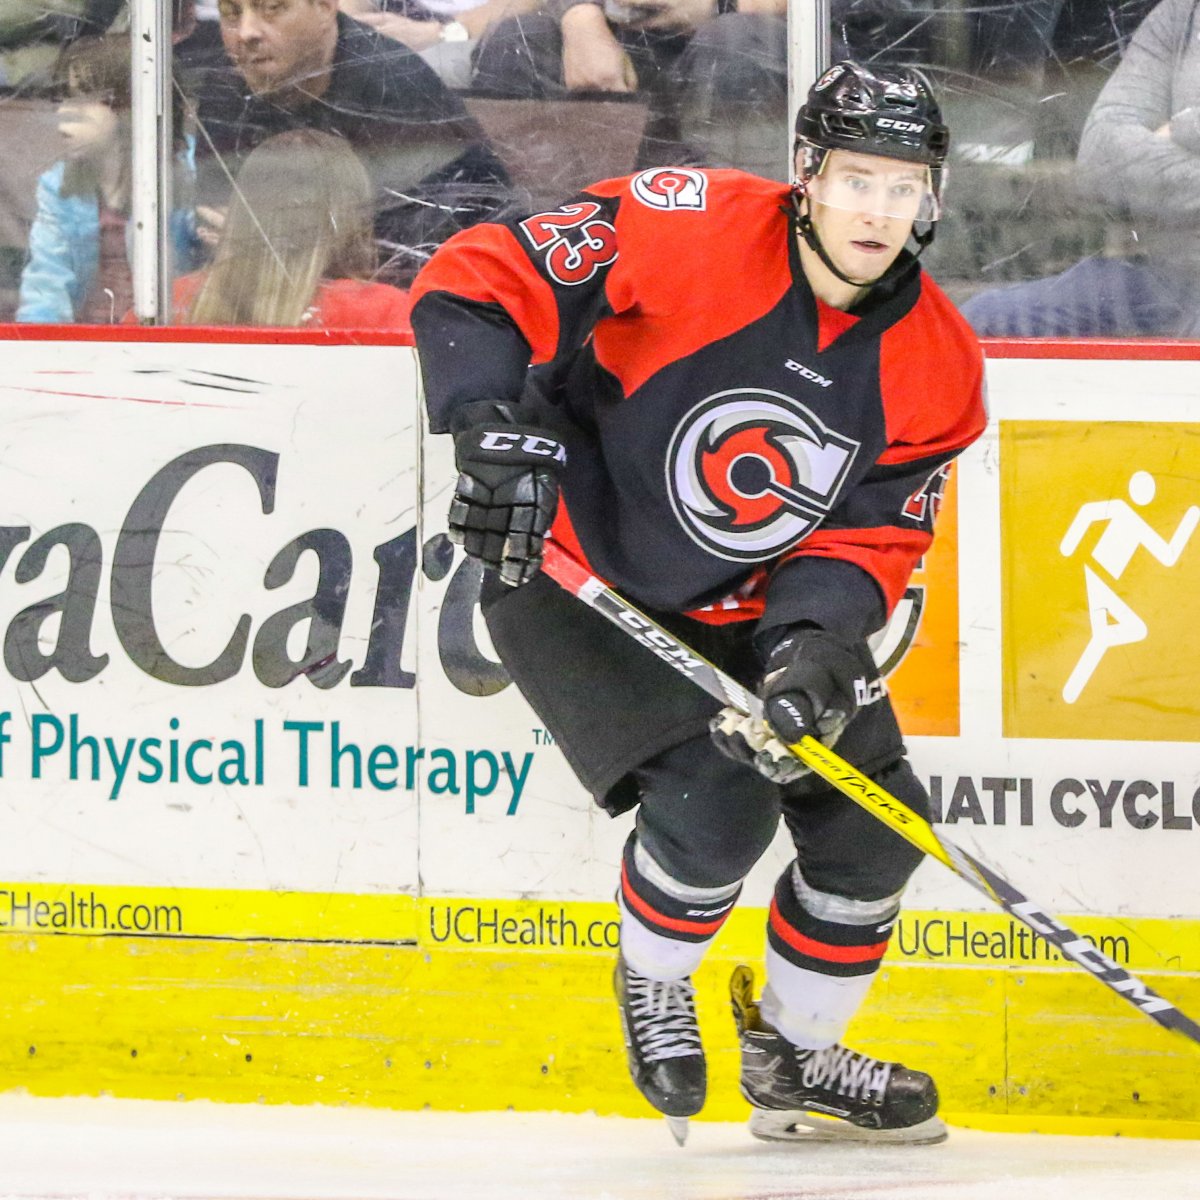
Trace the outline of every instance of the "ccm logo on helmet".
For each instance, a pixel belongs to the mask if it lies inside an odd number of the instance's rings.
[[[635,177],[632,183],[633,195],[642,203],[653,208],[665,210],[686,210],[703,211],[706,206],[707,177],[699,171],[681,168],[659,168],[645,171]]]
[[[890,129],[901,132],[921,133],[926,127],[926,123],[904,121],[883,117],[876,119],[876,127],[882,129]]]
[[[484,432],[479,443],[481,449],[496,452],[504,452],[518,450],[528,454],[545,456],[565,464],[566,456],[564,447],[555,440],[537,435],[527,435],[507,431],[503,432]]]

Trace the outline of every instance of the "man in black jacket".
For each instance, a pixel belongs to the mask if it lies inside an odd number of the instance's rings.
[[[266,138],[292,128],[311,127],[345,137],[364,160],[377,192],[376,232],[388,281],[405,285],[435,247],[454,232],[501,211],[510,197],[507,173],[460,102],[416,53],[338,12],[336,0],[220,0],[220,27],[224,51],[205,62],[193,62],[198,111],[201,203],[220,210],[243,158]]]

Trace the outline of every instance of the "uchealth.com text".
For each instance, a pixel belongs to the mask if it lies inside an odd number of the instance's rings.
[[[432,904],[429,909],[429,936],[433,942],[485,947],[494,946],[527,946],[568,949],[615,949],[619,942],[619,923],[615,918],[581,920],[571,916],[563,906],[539,906],[534,914],[516,916],[484,901],[478,904]]]
[[[1063,955],[1047,941],[1016,921],[1008,921],[1000,929],[979,929],[967,919],[953,916],[918,916],[902,914],[897,923],[891,954],[898,958],[967,963],[1045,964],[1063,961]],[[1129,939],[1121,934],[1085,939],[1118,964],[1128,964],[1130,957]]]
[[[0,930],[37,931],[55,931],[65,933],[107,933],[180,934],[184,932],[182,910],[176,905],[137,903],[119,903],[99,899],[94,891],[80,892],[73,889],[52,899],[37,897],[32,890],[0,889]]]

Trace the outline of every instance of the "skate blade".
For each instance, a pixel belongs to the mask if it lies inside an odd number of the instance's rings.
[[[861,1144],[889,1144],[931,1145],[945,1141],[949,1135],[944,1123],[937,1115],[910,1127],[880,1130],[860,1127],[840,1118],[802,1110],[781,1111],[754,1109],[748,1126],[752,1135],[762,1140],[774,1142],[853,1142]]]
[[[666,1116],[665,1119],[669,1129],[677,1145],[682,1147],[686,1144],[688,1133],[688,1118]]]

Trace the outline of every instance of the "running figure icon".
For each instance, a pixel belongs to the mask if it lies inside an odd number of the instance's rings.
[[[1108,522],[1092,552],[1092,561],[1114,580],[1119,580],[1139,546],[1145,548],[1165,567],[1174,567],[1200,521],[1200,507],[1193,505],[1187,511],[1168,542],[1157,532],[1122,498],[1083,504],[1060,543],[1060,554],[1070,558],[1093,523]],[[1076,702],[1106,652],[1114,647],[1143,641],[1148,631],[1144,620],[1086,563],[1084,567],[1091,632],[1091,638],[1062,690],[1063,699],[1070,705]],[[1155,498],[1156,487],[1153,475],[1139,469],[1129,480],[1129,495],[1134,504],[1143,507]]]

